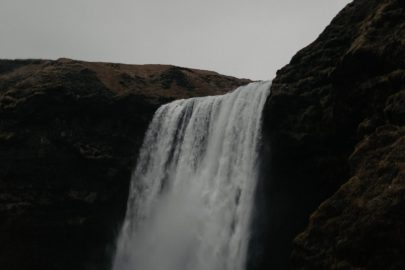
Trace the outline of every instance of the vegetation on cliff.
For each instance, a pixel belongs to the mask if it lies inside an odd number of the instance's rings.
[[[288,258],[292,252],[292,269],[405,269],[405,192],[405,97],[405,2],[400,0],[355,0],[344,9],[340,13],[314,42],[296,54],[288,65],[279,70],[272,86],[272,96],[268,100],[265,110],[265,128],[271,154],[271,168],[268,173],[268,184],[269,206],[282,205],[269,212],[269,264],[283,270],[288,267]],[[291,240],[304,229],[291,246]],[[305,229],[310,214],[309,226]]]
[[[314,42],[296,54],[288,65],[277,72],[264,111],[264,142],[263,153],[266,158],[258,191],[258,210],[254,223],[255,229],[250,249],[248,269],[405,269],[405,115],[405,2],[401,0],[355,0],[344,9]],[[5,269],[102,269],[108,266],[109,255],[118,225],[124,214],[131,171],[146,128],[157,106],[175,99],[223,93],[248,82],[212,72],[160,65],[137,66],[105,63],[92,63],[60,59],[56,61],[36,60],[0,60],[0,203],[0,239],[3,244],[0,248],[0,266]]]
[[[130,175],[147,126],[157,108],[162,104],[175,99],[206,95],[222,94],[248,82],[248,81],[221,75],[214,72],[159,65],[126,65],[106,63],[93,63],[62,59],[56,61],[34,60],[0,60],[0,242],[0,264],[2,269],[107,269],[119,224],[125,214]]]

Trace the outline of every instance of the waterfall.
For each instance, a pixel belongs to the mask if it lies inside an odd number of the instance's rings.
[[[264,104],[269,92],[270,82],[255,82],[224,95],[178,100],[163,106],[157,110],[146,134],[132,178],[126,216],[118,241],[113,266],[113,270],[241,270],[245,268],[251,216],[257,177],[258,154],[261,132],[261,117]]]

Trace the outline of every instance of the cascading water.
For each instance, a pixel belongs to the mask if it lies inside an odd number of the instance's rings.
[[[250,217],[254,199],[254,192],[257,178],[258,152],[261,130],[261,112],[269,92],[270,82],[256,82],[239,88],[225,95],[179,100],[163,106],[156,112],[147,132],[132,179],[126,217],[118,240],[116,253],[113,264],[113,270],[241,270],[245,268],[247,248],[249,240]]]

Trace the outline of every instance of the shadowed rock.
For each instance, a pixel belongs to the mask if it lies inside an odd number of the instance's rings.
[[[405,244],[405,216],[404,147],[405,139],[404,135],[405,35],[405,3],[399,0],[356,0],[343,9],[316,41],[296,54],[288,65],[279,70],[272,86],[272,94],[265,107],[264,124],[267,151],[270,160],[264,183],[267,206],[267,231],[262,234],[267,240],[265,259],[261,263],[263,269],[336,269],[405,269]],[[298,236],[292,245],[293,238],[305,229],[303,233]],[[292,266],[288,261],[292,252]],[[308,226],[308,218],[312,212]]]
[[[162,104],[178,98],[222,94],[250,81],[220,75],[214,72],[159,65],[131,65],[81,62],[68,59],[60,59],[56,61],[34,60],[0,60],[0,243],[0,264],[2,269],[107,269],[117,231],[125,213],[131,170],[148,124],[157,108]],[[172,82],[162,89],[161,78]]]

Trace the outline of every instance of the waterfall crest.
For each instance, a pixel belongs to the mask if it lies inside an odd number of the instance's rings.
[[[261,131],[261,116],[265,101],[269,93],[270,82],[255,82],[224,95],[178,100],[161,107],[156,112],[147,132],[138,158],[138,162],[132,177],[126,216],[117,244],[117,249],[113,264],[113,270],[243,270],[245,266],[250,222],[257,177],[258,153]]]

